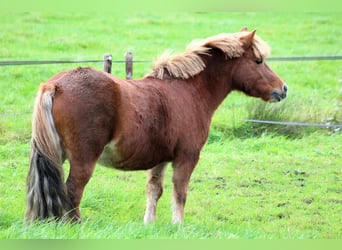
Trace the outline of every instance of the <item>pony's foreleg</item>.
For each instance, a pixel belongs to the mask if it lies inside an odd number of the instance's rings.
[[[84,189],[86,185],[90,179],[92,175],[96,162],[84,163],[77,162],[71,160],[70,163],[70,172],[66,183],[67,187],[68,195],[70,199],[73,206],[73,219],[76,221],[80,221],[81,219],[79,206],[80,204]]]
[[[167,163],[162,163],[147,171],[147,191],[146,189],[147,198],[146,209],[144,219],[144,223],[147,224],[155,220],[156,215],[157,203],[163,192],[163,180],[166,167]]]
[[[173,193],[173,201],[172,208],[173,212],[172,221],[174,224],[183,222],[184,218],[184,208],[186,201],[188,186],[191,175],[198,161],[198,157],[194,157],[191,161],[189,158],[185,159],[186,158],[176,160],[173,165],[174,170],[173,171],[173,178],[172,178],[174,186]]]

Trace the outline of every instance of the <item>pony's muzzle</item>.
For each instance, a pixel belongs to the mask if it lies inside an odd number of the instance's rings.
[[[287,87],[286,83],[284,83],[281,89],[282,90],[273,90],[271,93],[271,97],[270,102],[278,102],[286,98],[287,96],[288,87]]]

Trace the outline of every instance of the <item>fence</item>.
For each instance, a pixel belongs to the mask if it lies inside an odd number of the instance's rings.
[[[133,55],[130,51],[125,54],[125,60],[113,60],[112,55],[110,54],[105,54],[103,60],[51,60],[29,61],[0,61],[0,66],[16,66],[35,65],[58,64],[76,64],[85,63],[103,63],[103,68],[106,73],[111,73],[113,63],[125,63],[126,79],[129,80],[133,79],[133,63],[151,63],[151,60],[133,60]],[[342,130],[342,124],[317,124],[297,122],[288,122],[270,121],[264,120],[244,119],[241,121],[247,122],[267,124],[278,125],[292,126],[313,127],[331,128],[337,130]],[[267,61],[311,61],[342,60],[342,56],[309,56],[307,57],[275,57],[267,58]],[[24,113],[0,114],[0,117],[17,116],[28,114],[31,114],[31,112],[22,112]]]

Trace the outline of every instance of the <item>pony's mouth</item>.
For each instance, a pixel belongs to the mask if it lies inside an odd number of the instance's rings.
[[[285,99],[287,95],[285,91],[280,92],[276,90],[273,90],[271,93],[271,97],[269,101],[270,102],[279,102],[284,99]]]

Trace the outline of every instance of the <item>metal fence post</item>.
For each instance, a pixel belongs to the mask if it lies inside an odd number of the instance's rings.
[[[105,54],[104,57],[104,71],[108,73],[111,73],[112,63],[112,55],[110,54]]]

